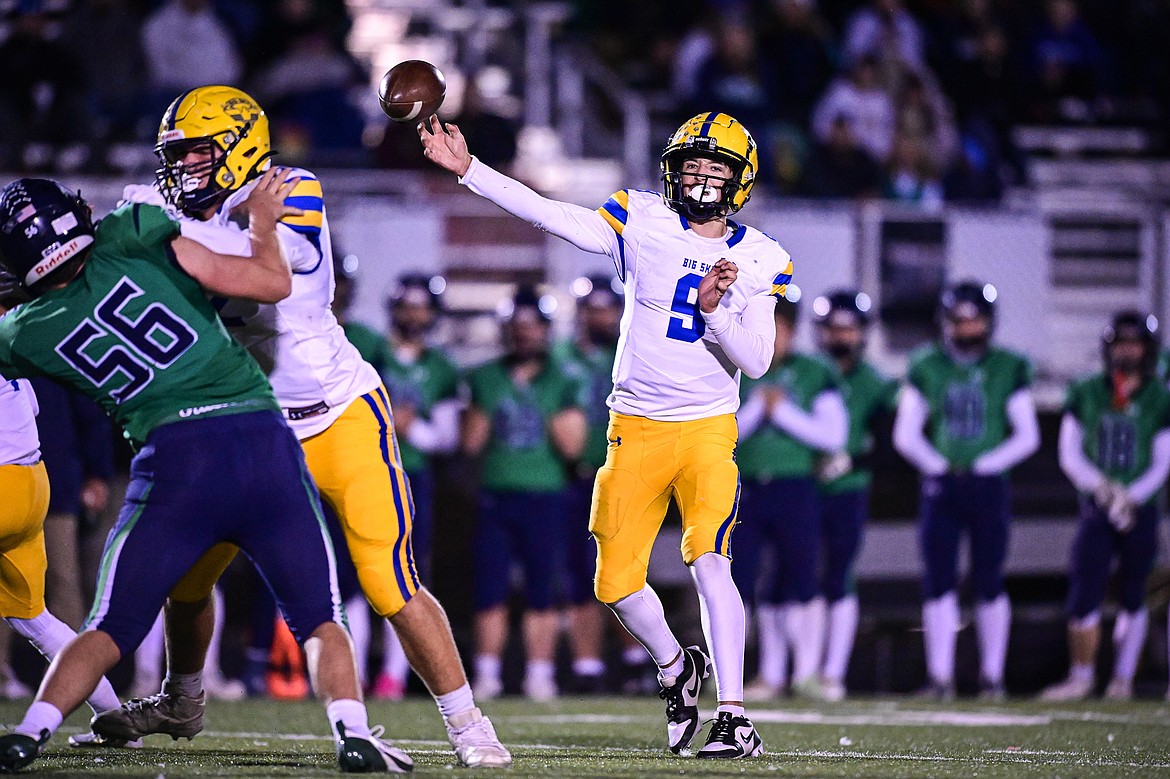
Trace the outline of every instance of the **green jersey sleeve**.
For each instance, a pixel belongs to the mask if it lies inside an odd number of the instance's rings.
[[[167,243],[180,234],[180,224],[163,209],[157,206],[141,203],[131,203],[114,212],[109,218],[116,218],[126,224],[125,229],[119,231],[122,247],[130,256],[159,257],[155,249],[161,244]]]

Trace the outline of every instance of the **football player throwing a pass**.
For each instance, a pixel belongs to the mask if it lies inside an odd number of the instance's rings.
[[[758,168],[757,145],[740,123],[726,114],[710,112],[687,121],[672,135],[661,157],[664,193],[628,189],[617,192],[595,211],[546,198],[473,158],[458,127],[432,119],[418,127],[427,158],[459,176],[461,183],[515,215],[585,250],[611,256],[627,291],[613,376],[606,462],[597,472],[589,525],[598,547],[595,593],[646,648],[660,668],[661,696],[666,702],[668,745],[676,753],[689,746],[699,725],[697,700],[702,680],[709,675],[712,660],[697,647],[683,649],[668,626],[660,599],[646,583],[647,560],[673,494],[682,513],[682,555],[696,583],[706,641],[713,659],[719,703],[716,718],[699,758],[734,758],[761,755],[764,747],[743,706],[744,608],[730,573],[730,542],[738,508],[739,476],[734,458],[740,372],[757,377],[767,369],[773,352],[775,296],[783,294],[792,274],[789,256],[771,237],[728,219],[748,201]]]

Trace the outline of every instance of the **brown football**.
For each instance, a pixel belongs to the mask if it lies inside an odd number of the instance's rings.
[[[443,102],[445,95],[445,79],[441,71],[430,63],[420,60],[407,60],[396,65],[383,76],[379,85],[378,94],[382,110],[392,121],[404,123],[421,121],[435,113]]]

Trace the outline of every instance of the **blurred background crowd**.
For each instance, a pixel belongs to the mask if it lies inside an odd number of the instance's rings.
[[[1027,178],[1026,159],[1011,131],[1021,125],[1125,126],[1158,130],[1147,152],[1157,153],[1170,112],[1170,57],[1163,42],[1170,25],[1170,5],[1160,0],[691,0],[666,4],[580,0],[574,3],[421,3],[329,0],[5,0],[0,33],[0,169],[34,171],[129,171],[150,164],[140,145],[153,139],[161,112],[177,92],[206,83],[241,85],[268,108],[276,142],[286,159],[316,165],[419,167],[424,163],[409,139],[387,132],[369,90],[386,55],[368,39],[398,24],[402,42],[456,38],[445,63],[454,88],[444,114],[461,122],[483,158],[496,165],[512,161],[520,128],[533,123],[522,102],[538,78],[525,43],[541,6],[554,8],[546,30],[559,45],[579,46],[622,88],[640,96],[666,128],[709,106],[718,106],[751,127],[762,147],[762,183],[780,193],[817,197],[873,196],[913,202],[992,201]],[[458,14],[499,14],[475,37]],[[604,98],[591,111],[603,130],[620,121]]]

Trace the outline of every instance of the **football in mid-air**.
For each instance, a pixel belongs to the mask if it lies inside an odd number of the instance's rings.
[[[445,96],[445,79],[441,71],[430,63],[420,60],[407,60],[392,67],[381,79],[378,91],[381,108],[392,121],[404,123],[422,121],[433,114],[440,108]]]

